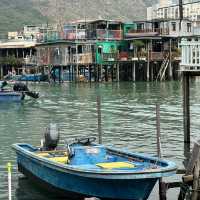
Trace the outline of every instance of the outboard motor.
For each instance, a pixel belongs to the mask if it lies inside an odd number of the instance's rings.
[[[29,91],[28,87],[24,84],[22,83],[15,83],[13,87],[14,92],[15,91],[19,91],[24,92]]]
[[[42,143],[43,143],[42,146],[42,150],[49,151],[49,150],[53,150],[57,147],[59,140],[60,136],[59,131],[57,124],[53,124],[51,123],[48,128],[47,128],[45,133],[44,135],[44,139]]]
[[[13,87],[13,90],[19,92],[25,92],[23,93],[31,97],[36,99],[39,98],[39,93],[33,92],[34,91],[29,91],[28,86],[23,83],[15,83]]]

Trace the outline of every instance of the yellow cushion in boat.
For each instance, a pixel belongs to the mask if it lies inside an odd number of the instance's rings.
[[[136,165],[126,162],[111,162],[107,163],[97,163],[96,166],[107,169],[113,169],[128,168],[134,168],[135,166]]]
[[[48,159],[53,161],[56,162],[65,164],[68,163],[68,157],[66,156],[64,157],[56,157],[48,158]]]
[[[41,152],[43,153],[37,153],[38,156],[43,157],[48,157],[49,155],[49,153],[45,152]]]
[[[51,156],[50,154],[46,152],[41,152],[43,153],[37,153],[37,155],[41,157],[45,157],[49,159],[50,160],[54,161],[55,162],[63,163],[64,164],[68,163],[69,159],[68,160],[68,156],[59,156],[55,157],[57,156],[53,157],[48,157]]]

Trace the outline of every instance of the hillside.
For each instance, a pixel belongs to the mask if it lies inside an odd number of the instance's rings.
[[[62,22],[79,19],[81,18],[94,19],[104,18],[109,19],[120,19],[128,21],[145,19],[146,13],[146,6],[152,5],[152,0],[100,0],[102,1],[96,0],[8,0],[0,0],[0,37],[2,38],[8,30],[11,31],[19,30],[26,24],[39,24],[49,22]]]

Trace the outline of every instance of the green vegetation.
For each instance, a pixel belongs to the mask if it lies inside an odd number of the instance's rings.
[[[1,0],[0,3],[0,38],[2,38],[6,36],[8,31],[18,31],[22,29],[24,25],[31,24],[40,24],[46,22],[47,22],[47,17],[42,16],[38,10],[34,9],[31,0]]]
[[[14,56],[10,56],[8,57],[0,57],[0,65],[4,65],[17,66],[21,66],[23,63],[24,62],[22,58],[17,58]]]

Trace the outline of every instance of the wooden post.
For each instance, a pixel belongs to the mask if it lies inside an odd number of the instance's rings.
[[[170,39],[169,44],[169,79],[172,80],[173,78],[172,65],[172,50],[171,52],[172,44],[172,39]]]
[[[160,105],[157,104],[156,107],[156,123],[157,137],[157,155],[160,159],[161,157],[161,148],[160,133]]]
[[[50,84],[51,80],[51,67],[52,66],[48,65],[48,81]]]
[[[120,64],[118,63],[116,64],[117,70],[117,82],[121,81],[120,80],[120,71],[119,73],[120,69]]]
[[[79,63],[78,50],[78,46],[76,42],[76,79],[75,79],[77,83],[79,80]],[[77,25],[76,27],[76,38],[77,36]]]
[[[135,61],[133,61],[132,68],[132,79],[135,83],[136,78],[135,77]]]
[[[200,166],[200,162],[199,157],[195,163],[194,169],[193,182],[193,187],[192,200],[198,200],[199,198],[198,199],[199,195],[199,190],[198,192],[199,186],[199,174]]]
[[[91,82],[91,67],[88,63],[88,78],[89,80],[87,81]]]
[[[156,107],[156,121],[157,137],[157,154],[158,158],[161,158],[161,142],[160,127],[160,105],[157,104]],[[162,178],[160,178],[159,181],[159,199],[162,200],[166,200],[166,190],[164,186],[166,185],[162,182]]]
[[[190,93],[189,86],[190,88],[189,81],[189,74],[187,72],[183,72],[183,108],[184,124],[184,142],[186,143],[190,143]]]
[[[147,81],[149,81],[149,76],[150,62],[150,56],[149,47],[149,43],[147,40]]]
[[[98,136],[99,144],[102,144],[102,136],[101,121],[101,97],[99,96],[97,96],[97,107],[98,121]]]
[[[106,64],[105,69],[105,81],[108,82],[108,66]]]
[[[63,74],[64,69],[63,71],[63,64],[61,67],[61,82],[65,81],[64,80],[63,76],[64,72]]]
[[[151,81],[155,80],[154,79],[154,63],[152,63],[151,68]]]
[[[0,79],[4,78],[3,77],[3,65],[0,65]]]
[[[200,141],[196,142],[195,141],[192,153],[188,164],[186,170],[185,176],[189,176],[193,174],[193,176],[195,180],[193,180],[193,187],[196,187],[197,182],[196,181],[198,178],[199,180],[199,170],[200,154]],[[183,183],[182,186],[181,186],[179,195],[178,200],[184,200],[186,195],[185,191],[184,191],[185,186]],[[196,192],[193,192],[192,197],[194,198],[195,197],[196,199]],[[199,188],[199,183],[198,186]],[[195,199],[191,199],[193,200]]]
[[[12,166],[10,162],[8,163],[7,163],[8,177],[8,199],[11,200],[12,198],[12,185],[11,187],[12,183],[11,174]]]
[[[103,65],[101,63],[100,68],[100,80],[102,83],[103,79]]]

